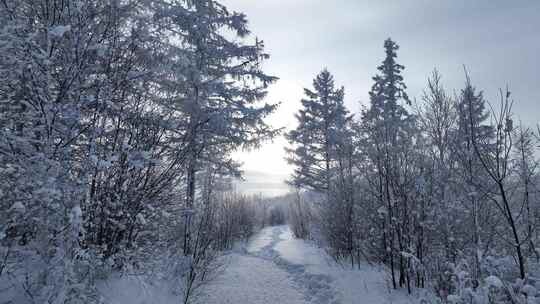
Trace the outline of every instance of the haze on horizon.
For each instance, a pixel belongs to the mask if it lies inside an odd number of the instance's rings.
[[[538,73],[538,55],[540,51],[540,42],[537,38],[540,24],[537,14],[540,9],[540,2],[531,0],[525,1],[436,1],[418,0],[405,2],[399,1],[374,1],[340,0],[332,2],[317,0],[226,0],[222,2],[230,9],[246,13],[252,34],[265,42],[266,51],[272,56],[265,64],[265,71],[281,79],[269,88],[268,102],[282,102],[279,110],[268,120],[273,126],[291,129],[296,125],[294,114],[299,108],[304,88],[310,88],[315,75],[326,66],[334,75],[337,85],[345,85],[345,102],[351,112],[359,112],[360,104],[368,102],[368,94],[376,68],[384,58],[383,41],[389,36],[399,44],[398,62],[405,66],[404,76],[410,98],[419,98],[426,84],[426,79],[435,67],[441,73],[445,87],[450,90],[460,90],[464,82],[463,65],[467,67],[473,82],[484,94],[488,101],[496,101],[499,88],[509,87],[516,102],[514,111],[525,124],[534,124],[538,112],[529,109],[536,109],[540,95]],[[246,173],[246,183],[238,185],[238,190],[249,193],[260,193],[271,196],[287,193],[288,188],[283,182],[293,171],[284,159],[286,142],[282,136],[271,142],[267,142],[258,150],[237,153],[236,158],[244,163],[243,169]]]

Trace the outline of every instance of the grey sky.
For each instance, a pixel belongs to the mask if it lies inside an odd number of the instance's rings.
[[[460,0],[391,0],[370,1],[356,0],[221,0],[229,9],[246,13],[253,33],[265,41],[266,49],[272,56],[265,66],[268,73],[280,77],[280,81],[270,88],[269,101],[283,101],[281,108],[270,120],[275,126],[294,127],[295,121],[293,114],[299,107],[304,87],[311,87],[312,78],[325,66],[334,74],[337,85],[345,85],[347,105],[352,112],[358,112],[360,102],[366,102],[372,77],[383,58],[383,41],[389,36],[399,44],[398,61],[406,67],[404,75],[410,97],[420,97],[428,76],[435,67],[442,73],[445,86],[449,89],[459,89],[464,81],[462,64],[467,66],[474,84],[483,91],[488,100],[494,101],[499,88],[509,87],[516,102],[514,111],[526,124],[534,124],[539,121],[540,107],[540,59],[540,1]],[[270,194],[277,194],[276,185],[290,173],[291,169],[283,159],[285,140],[279,139],[272,143],[265,144],[259,151],[238,153],[237,158],[243,160],[248,180],[257,182],[239,188],[250,192],[259,191]],[[272,186],[272,191],[266,189],[263,179],[267,179]]]

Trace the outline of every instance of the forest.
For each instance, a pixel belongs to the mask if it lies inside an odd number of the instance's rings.
[[[540,126],[525,124],[513,110],[519,103],[508,88],[499,89],[497,100],[487,100],[464,65],[462,88],[446,88],[442,74],[436,68],[427,78],[422,96],[409,96],[396,40],[380,41],[380,63],[373,75],[369,99],[356,114],[345,106],[345,89],[326,68],[316,75],[294,114],[297,124],[292,130],[270,124],[267,119],[276,112],[281,103],[267,99],[268,90],[280,79],[263,69],[270,58],[263,41],[250,32],[247,16],[213,0],[0,0],[0,304],[52,303],[140,303],[126,298],[110,302],[104,295],[104,283],[137,278],[158,290],[147,303],[204,303],[217,277],[229,267],[224,258],[261,259],[248,270],[258,278],[258,269],[270,265],[292,277],[291,285],[309,288],[316,296],[283,303],[349,303],[330,292],[318,293],[328,285],[304,286],[308,280],[326,281],[278,255],[285,229],[290,229],[295,242],[319,249],[338,267],[360,274],[368,267],[382,271],[390,293],[395,292],[409,303],[443,303],[476,304],[499,303],[540,304],[540,174],[539,170]],[[294,170],[287,182],[291,193],[275,198],[243,194],[235,185],[243,175],[242,163],[234,158],[234,152],[254,150],[282,136],[287,139],[286,160]],[[252,250],[254,240],[265,239],[270,243]]]

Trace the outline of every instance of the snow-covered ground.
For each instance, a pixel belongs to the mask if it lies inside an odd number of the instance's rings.
[[[333,262],[322,249],[316,247],[302,240],[294,239],[290,230],[287,226],[277,226],[263,229],[248,245],[245,252],[233,253],[228,256],[229,264],[223,273],[205,287],[199,302],[208,304],[243,303],[250,304],[299,303],[352,303],[381,304],[390,303],[403,304],[417,302],[400,291],[390,293],[385,274],[377,267],[365,265],[360,270],[341,267]]]
[[[101,303],[114,304],[176,304],[181,303],[182,297],[174,294],[171,292],[172,288],[167,283],[162,281],[158,282],[152,281],[144,276],[118,276],[110,278],[105,282],[98,283],[98,287]]]

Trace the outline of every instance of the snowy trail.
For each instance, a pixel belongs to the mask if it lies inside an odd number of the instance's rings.
[[[228,257],[230,263],[223,274],[207,286],[198,302],[210,304],[240,303],[261,304],[281,303],[302,304],[309,303],[304,299],[304,295],[297,284],[293,281],[288,272],[282,267],[278,267],[274,260],[278,255],[274,248],[279,240],[279,234],[283,227],[271,227],[262,231],[250,244],[245,254],[233,253]]]
[[[295,285],[302,293],[307,303],[322,303],[337,304],[341,302],[336,298],[337,294],[331,285],[332,280],[330,276],[323,274],[313,274],[306,271],[306,266],[301,264],[294,263],[281,256],[281,253],[276,249],[279,242],[286,241],[280,236],[285,235],[290,231],[287,226],[279,226],[277,227],[271,227],[271,239],[270,243],[253,253],[256,256],[273,261],[276,266],[288,273],[289,277]]]
[[[360,270],[353,270],[340,267],[334,264],[324,251],[301,240],[294,239],[290,230],[287,226],[276,226],[263,229],[248,245],[246,252],[240,253],[233,253],[228,256],[228,264],[223,273],[205,287],[198,303],[213,304],[224,304],[228,303],[241,304],[318,304],[379,303],[384,304],[388,303],[401,304],[411,303],[410,299],[399,292],[390,294],[384,273],[378,268],[367,266]]]

